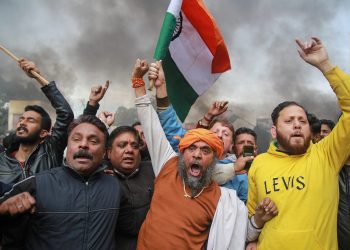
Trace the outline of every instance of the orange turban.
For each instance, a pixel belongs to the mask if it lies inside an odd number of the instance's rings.
[[[216,134],[206,129],[200,128],[196,128],[198,129],[193,129],[188,131],[180,141],[180,142],[178,147],[180,152],[183,153],[186,148],[187,148],[194,143],[200,141],[202,141],[208,144],[216,153],[217,159],[221,159],[223,155],[223,144],[222,140],[220,140]]]

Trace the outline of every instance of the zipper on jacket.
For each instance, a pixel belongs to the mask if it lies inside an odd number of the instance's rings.
[[[8,155],[4,155],[11,160],[13,160],[17,162],[19,167],[20,168],[22,173],[23,179],[26,179],[27,177],[25,170],[27,162],[27,161],[29,158],[25,161],[24,166],[22,166],[21,162],[14,157],[9,157]]]
[[[89,249],[89,242],[88,238],[89,228],[89,194],[88,190],[89,186],[89,181],[85,181],[85,190],[86,204],[87,212],[85,218],[85,230],[83,244],[86,245],[82,248],[85,249]]]

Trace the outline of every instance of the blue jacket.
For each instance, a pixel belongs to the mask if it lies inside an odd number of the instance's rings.
[[[171,104],[167,109],[163,111],[158,113],[158,116],[163,129],[168,140],[174,151],[178,153],[178,148],[179,140],[175,139],[174,136],[178,136],[183,137],[187,130],[182,127],[182,125],[177,117],[176,113]],[[248,181],[247,174],[243,174],[241,175],[237,175],[232,179],[223,185],[220,185],[227,188],[236,190],[238,197],[245,203],[247,199],[248,187]],[[236,158],[231,155],[227,155],[225,159],[217,161],[219,163],[223,164],[234,163]]]

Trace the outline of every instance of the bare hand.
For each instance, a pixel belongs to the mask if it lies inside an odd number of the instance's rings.
[[[21,67],[24,72],[25,70],[25,72],[28,76],[32,78],[37,78],[29,71],[33,71],[32,70],[39,74],[40,74],[40,72],[39,70],[34,63],[34,62],[28,60],[24,58],[21,58],[18,62],[20,67]]]
[[[264,198],[256,207],[255,212],[254,219],[256,223],[259,228],[262,228],[265,223],[275,217],[278,213],[278,209],[275,203],[269,198]]]
[[[115,117],[114,113],[106,111],[104,111],[99,114],[98,113],[98,118],[103,122],[109,127],[114,124]]]
[[[102,85],[94,86],[91,89],[90,95],[89,98],[89,104],[93,106],[96,106],[99,102],[104,96],[109,86],[109,81],[108,79],[102,87]]]
[[[228,101],[215,101],[209,108],[207,114],[207,118],[212,119],[212,118],[222,114],[228,109]]]
[[[249,242],[246,247],[246,250],[256,250],[257,248],[257,242]]]
[[[328,55],[326,49],[319,38],[315,37],[311,37],[313,38],[309,41],[303,42],[300,39],[296,39],[296,42],[299,47],[298,52],[301,58],[308,63],[318,68],[323,72],[331,70],[333,67],[330,63]]]
[[[15,215],[21,213],[23,213],[29,210],[31,210],[31,214],[35,212],[35,206],[34,206],[36,202],[34,198],[27,192],[23,192],[12,197],[0,204],[0,214],[6,214]]]
[[[132,78],[143,78],[143,77],[147,72],[149,68],[147,61],[143,59],[137,59],[135,63],[134,68],[132,72]]]
[[[248,172],[245,170],[244,169],[248,161],[252,161],[254,158],[254,156],[247,156],[245,157],[242,156],[238,157],[234,165],[235,170],[236,174],[243,174]]]
[[[157,61],[156,63],[151,63],[149,70],[149,77],[148,75],[149,80],[153,80],[155,81],[154,84],[155,87],[158,88],[164,84],[165,84],[165,77],[164,72],[163,70],[161,61]]]

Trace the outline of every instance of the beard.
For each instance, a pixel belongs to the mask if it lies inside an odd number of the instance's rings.
[[[185,185],[191,189],[191,198],[193,198],[201,192],[203,188],[210,184],[211,183],[214,169],[214,167],[216,164],[216,160],[215,160],[210,164],[206,170],[202,170],[201,176],[199,177],[192,176],[187,174],[187,169],[184,162],[183,155],[184,154],[180,154],[179,157],[178,166],[178,170],[180,174],[184,181]],[[190,163],[200,165],[198,161],[194,161]]]
[[[38,130],[33,132],[24,137],[20,136],[19,137],[16,133],[15,140],[15,142],[18,143],[26,145],[31,145],[35,144],[39,141],[40,137],[41,129]]]
[[[307,150],[310,144],[311,138],[311,136],[305,137],[307,138],[303,137],[304,144],[292,144],[291,141],[292,138],[289,138],[289,139],[283,135],[281,135],[277,130],[277,141],[278,143],[286,152],[287,153],[291,155],[297,155],[304,154]]]

